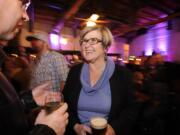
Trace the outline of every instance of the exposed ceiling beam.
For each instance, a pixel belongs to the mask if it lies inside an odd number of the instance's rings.
[[[175,13],[163,18],[157,19],[159,20],[152,21],[141,26],[137,26],[137,27],[130,28],[122,33],[116,34],[115,37],[122,36],[126,34],[127,33],[139,30],[139,29],[148,27],[149,26],[156,25],[156,24],[171,20],[172,19],[180,16],[180,12],[176,13]]]
[[[152,16],[150,17],[154,18],[158,19],[159,17],[159,16],[149,12],[145,10],[141,11],[146,14],[148,14],[148,16]]]
[[[149,5],[153,8],[158,10],[168,15],[174,12],[172,11],[174,10],[172,10],[167,7],[162,4],[164,3],[160,3],[157,1],[150,1]]]
[[[139,20],[142,19],[149,21],[151,21],[155,20],[155,19],[145,15],[143,17],[142,15],[140,16],[141,15],[138,16]]]
[[[80,7],[86,0],[76,0],[76,1],[72,6],[64,15],[55,26],[53,29],[53,32],[55,32],[59,33],[64,26],[64,25],[68,19],[69,19],[75,15],[78,11]]]

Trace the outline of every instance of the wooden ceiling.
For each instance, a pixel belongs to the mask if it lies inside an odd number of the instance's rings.
[[[123,36],[127,35],[128,33],[147,28],[161,22],[168,21],[172,19],[180,16],[180,0],[33,0],[33,6],[35,14],[33,20],[52,25],[55,30],[58,31],[62,29],[62,27],[67,26],[74,29],[78,29],[82,27],[82,21],[75,18],[89,18],[91,14],[96,13],[100,15],[100,20],[104,20],[109,21],[109,23],[105,23],[112,31],[116,37]]]

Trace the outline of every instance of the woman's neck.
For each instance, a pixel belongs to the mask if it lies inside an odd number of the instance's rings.
[[[104,71],[106,63],[106,61],[104,60],[100,60],[102,61],[98,61],[91,63],[89,63],[89,67],[90,73],[91,71],[94,72]]]
[[[94,86],[96,83],[100,78],[104,70],[106,65],[106,61],[97,61],[99,62],[91,63],[89,65],[89,70],[90,80],[91,86]]]

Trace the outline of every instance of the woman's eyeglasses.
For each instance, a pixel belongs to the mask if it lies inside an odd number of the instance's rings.
[[[89,45],[93,45],[98,43],[101,42],[102,42],[102,40],[97,38],[90,38],[88,39],[84,39],[80,40],[80,45],[86,45],[88,42]]]

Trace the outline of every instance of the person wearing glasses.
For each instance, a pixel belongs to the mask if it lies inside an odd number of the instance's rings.
[[[63,91],[64,96],[65,100],[68,104],[69,119],[69,123],[66,130],[67,135],[88,135],[92,133],[90,126],[90,118],[99,116],[106,118],[108,122],[108,126],[105,135],[129,135],[131,131],[132,126],[135,120],[137,112],[137,108],[133,93],[134,93],[131,73],[124,67],[115,64],[111,59],[107,57],[107,52],[113,41],[113,37],[112,34],[108,28],[103,26],[95,26],[93,27],[85,27],[80,33],[80,46],[81,52],[84,62],[71,68]]]
[[[37,117],[35,122],[35,126],[31,127],[29,125],[24,111],[26,107],[30,108],[35,107],[38,105],[43,105],[45,96],[46,96],[47,92],[46,92],[49,88],[49,84],[47,83],[38,86],[31,91],[30,90],[22,94],[20,98],[13,87],[0,70],[0,128],[1,134],[8,135],[63,135],[66,126],[68,122],[67,104],[66,103],[58,109],[50,114],[47,114],[44,109],[41,110]],[[0,0],[0,40],[7,40],[7,41],[11,39],[18,33],[20,28],[25,22],[29,20],[29,18],[26,12],[27,9],[30,4],[30,0]],[[3,50],[3,45],[0,45],[0,62],[1,64],[6,55]]]

